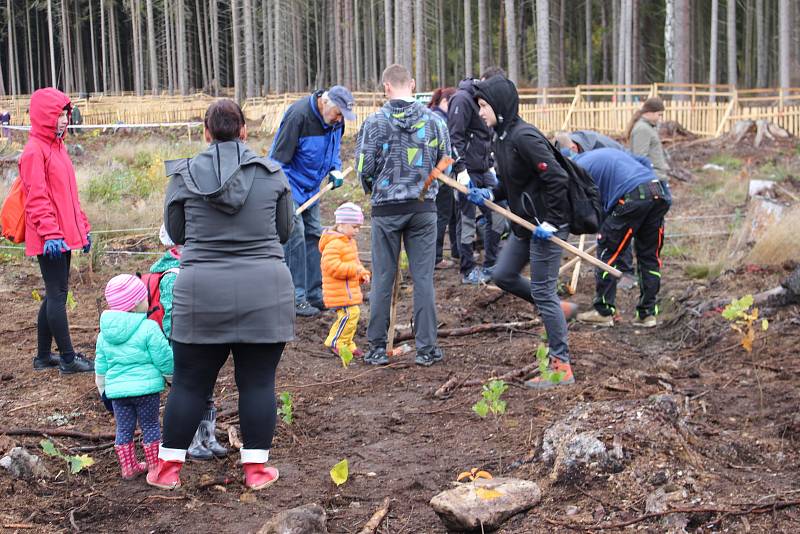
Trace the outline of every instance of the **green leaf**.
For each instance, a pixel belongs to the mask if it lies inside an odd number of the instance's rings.
[[[342,362],[343,367],[347,368],[351,361],[352,361],[353,357],[352,351],[346,346],[342,346],[339,350],[339,356]]]
[[[338,487],[345,483],[348,479],[349,474],[348,459],[343,459],[331,468],[330,473],[331,479]]]
[[[72,311],[77,307],[77,303],[75,299],[72,291],[68,291],[66,304],[70,311]]]
[[[766,319],[762,319],[761,323],[761,327],[762,331],[766,331],[769,327],[769,321]]]
[[[400,253],[399,263],[401,271],[402,270],[408,270],[409,264],[408,257],[405,251],[403,249]]]
[[[472,410],[479,416],[484,419],[488,414],[489,410],[489,406],[485,400],[481,400],[472,406]]]
[[[503,400],[498,400],[493,403],[491,412],[496,415],[500,414],[500,415],[504,414],[506,410],[507,402]]]
[[[293,405],[292,396],[290,392],[282,392],[279,397],[281,404],[278,410],[278,414],[285,423],[291,425],[293,422]]]
[[[70,472],[73,474],[77,474],[82,470],[91,466],[95,463],[93,459],[87,454],[82,455],[75,455],[69,457]]]
[[[44,453],[50,456],[58,457],[62,458],[64,457],[62,453],[56,449],[55,445],[51,441],[47,439],[40,440],[40,445]]]
[[[550,371],[552,372],[549,372],[549,378],[548,378],[552,383],[556,384],[560,382],[563,378],[565,373],[561,371],[555,372]]]

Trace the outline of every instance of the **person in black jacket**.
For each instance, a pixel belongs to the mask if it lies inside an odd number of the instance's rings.
[[[491,145],[492,133],[479,116],[474,96],[474,88],[475,80],[469,78],[460,82],[458,90],[449,101],[447,121],[453,148],[458,156],[454,166],[454,173],[460,183],[481,188],[491,188],[497,184],[497,179],[492,170]],[[484,242],[484,258],[483,269],[478,268],[474,259],[473,246],[476,236],[476,213],[475,206],[459,195],[458,206],[461,215],[460,240],[459,246],[462,283],[478,285],[489,281],[495,264],[499,248],[500,237],[504,227],[504,221],[485,207],[479,207],[487,223]],[[487,71],[483,77],[491,75],[497,71]]]
[[[512,224],[513,235],[509,239],[495,268],[493,279],[499,287],[535,304],[539,310],[548,338],[550,363],[548,372],[525,383],[534,390],[575,383],[570,363],[566,322],[557,291],[558,273],[562,255],[561,248],[549,240],[554,235],[564,239],[569,235],[570,211],[568,197],[569,176],[554,157],[555,149],[540,131],[518,116],[518,94],[514,83],[502,76],[495,76],[474,85],[480,116],[488,126],[494,129],[494,158],[501,184],[492,189],[471,187],[468,199],[479,206],[487,199],[498,201],[507,200],[512,212],[536,225],[536,231],[532,233],[519,225]],[[530,283],[521,276],[520,272],[528,261],[531,266]]]

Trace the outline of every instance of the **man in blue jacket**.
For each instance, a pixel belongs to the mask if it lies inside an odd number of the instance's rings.
[[[323,181],[327,179],[336,188],[342,185],[340,150],[341,139],[344,131],[344,120],[355,120],[353,96],[347,88],[338,85],[326,90],[320,90],[293,103],[285,112],[271,148],[270,157],[281,165],[290,185],[296,208],[301,205],[318,192]],[[317,315],[324,307],[322,295],[322,280],[318,245],[322,230],[318,201],[299,215],[295,215],[293,230],[288,241],[284,246],[284,255],[292,276],[295,292],[296,315],[309,317]]]
[[[668,185],[656,177],[649,160],[612,148],[604,148],[573,155],[573,160],[587,171],[598,186],[606,216],[599,231],[597,254],[598,258],[609,265],[616,266],[622,253],[630,246],[631,239],[635,238],[640,294],[634,325],[647,328],[657,326],[656,317],[658,313],[657,298],[660,287],[662,261],[660,257],[664,234],[664,218],[670,207],[672,199]],[[578,321],[599,326],[614,326],[616,279],[601,270],[596,270],[596,293],[593,310],[577,315]]]

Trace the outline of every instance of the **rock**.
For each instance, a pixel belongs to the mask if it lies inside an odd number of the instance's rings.
[[[650,396],[650,400],[657,411],[666,416],[669,420],[674,421],[676,420],[680,412],[678,401],[674,395],[664,394]]]
[[[659,488],[647,496],[645,509],[646,513],[658,513],[665,512],[667,508],[667,498],[663,488]]]
[[[666,355],[662,355],[657,359],[656,364],[657,368],[662,371],[669,372],[674,372],[679,370],[680,368],[679,364],[673,359]]]
[[[257,534],[328,534],[327,523],[327,516],[324,509],[316,503],[301,506],[279,513],[262,526]]]
[[[608,453],[605,445],[590,432],[584,432],[574,436],[562,444],[559,448],[550,477],[554,482],[572,482],[590,477],[594,474],[606,469],[608,461]]]
[[[725,170],[725,168],[719,165],[711,163],[706,163],[702,168],[702,170],[706,171],[711,170],[709,171],[714,171],[721,172]]]
[[[525,480],[509,478],[496,478],[492,479],[480,479],[443,491],[431,499],[430,505],[448,529],[459,531],[491,531],[496,529],[507,519],[536,505],[541,499],[541,490],[536,483]]]
[[[565,508],[565,515],[570,516],[574,516],[575,514],[576,516],[579,511],[578,507],[573,505],[570,505]]]
[[[29,480],[47,478],[52,477],[39,456],[29,453],[24,447],[14,447],[7,456],[0,459],[0,465],[7,470],[13,477]]]

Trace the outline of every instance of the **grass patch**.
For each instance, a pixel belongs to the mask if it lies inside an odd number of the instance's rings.
[[[661,256],[665,258],[678,259],[685,258],[689,256],[690,252],[688,248],[677,243],[673,242],[669,242],[664,244],[661,252]]]
[[[726,170],[735,170],[737,171],[741,169],[743,165],[743,161],[741,159],[729,154],[721,153],[716,155],[709,159],[709,163],[721,166]]]
[[[796,174],[797,170],[785,165],[777,163],[773,161],[761,166],[755,174],[755,177],[759,179],[770,180],[780,182],[785,181]]]
[[[738,206],[743,204],[747,198],[749,178],[743,178],[738,173],[728,172],[720,172],[700,175],[702,179],[691,185],[691,193],[688,197],[698,200],[707,202],[717,207],[728,206]]]
[[[685,266],[684,269],[685,274],[690,278],[695,279],[712,279],[717,277],[722,271],[722,263],[692,263]]]
[[[800,259],[800,240],[797,235],[800,224],[800,207],[794,207],[783,216],[780,221],[764,232],[761,237],[755,244],[745,259],[746,263],[761,265],[779,265],[787,261]]]

